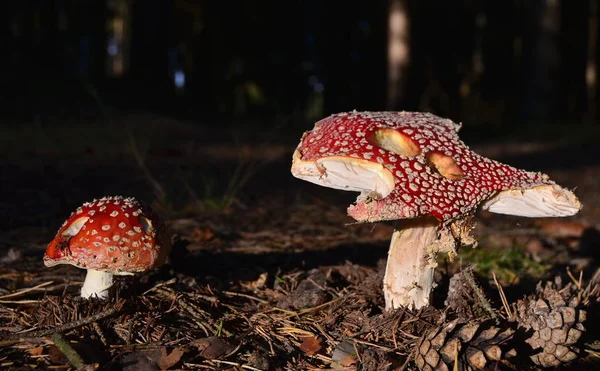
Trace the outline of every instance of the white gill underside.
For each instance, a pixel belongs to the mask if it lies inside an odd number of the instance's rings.
[[[382,199],[391,193],[394,188],[394,179],[392,174],[380,164],[360,159],[337,156],[327,157],[313,161],[304,161],[300,159],[300,155],[297,151],[294,155],[291,172],[297,178],[323,186],[343,190],[360,192],[376,199]]]
[[[523,190],[508,190],[500,192],[483,204],[482,208],[491,212],[502,214],[530,217],[562,217],[574,215],[580,210],[582,206],[580,202],[573,192],[557,185],[545,185]]]
[[[62,235],[65,236],[73,236],[77,235],[82,228],[85,223],[89,220],[89,217],[80,217],[73,222],[63,231]]]
[[[81,290],[81,297],[85,298],[96,297],[100,299],[107,299],[109,296],[109,290],[113,285],[113,273],[89,269],[86,276],[84,283]]]
[[[386,310],[407,307],[417,309],[429,305],[429,297],[434,284],[435,252],[429,251],[437,238],[438,228],[438,223],[424,223],[394,231],[391,241],[390,246],[383,286]]]

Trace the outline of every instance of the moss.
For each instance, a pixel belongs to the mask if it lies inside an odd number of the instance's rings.
[[[502,282],[508,284],[518,283],[521,277],[527,276],[537,280],[546,273],[552,265],[541,262],[537,262],[530,257],[525,247],[521,245],[516,244],[509,248],[495,248],[483,246],[475,249],[464,248],[459,251],[458,260],[464,264],[466,263],[475,265],[475,271],[482,277],[492,279],[492,272],[496,274],[497,278]]]

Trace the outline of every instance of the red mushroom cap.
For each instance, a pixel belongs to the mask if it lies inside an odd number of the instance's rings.
[[[118,273],[131,273],[144,271],[163,263],[170,246],[163,227],[159,220],[149,207],[143,205],[133,198],[126,198],[119,196],[106,197],[84,204],[71,214],[59,230],[56,236],[48,246],[44,258],[45,265],[49,267],[60,264],[71,264],[81,268]]]
[[[520,170],[481,156],[471,151],[456,135],[461,126],[449,120],[428,113],[408,112],[354,112],[333,115],[318,122],[312,130],[304,135],[294,155],[293,174],[299,178],[330,187],[364,192],[356,204],[349,207],[348,213],[358,221],[368,221],[391,220],[431,215],[444,222],[471,212],[482,202],[506,190],[525,190],[540,186],[551,186],[547,192],[553,193],[555,184],[545,174]],[[578,201],[572,205],[570,200],[562,215],[571,215],[581,207]],[[496,212],[511,213],[498,206]],[[527,216],[546,216],[534,214]]]

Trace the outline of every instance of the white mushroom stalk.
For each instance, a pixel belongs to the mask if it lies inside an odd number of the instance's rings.
[[[439,222],[431,221],[420,224],[416,223],[393,232],[389,249],[383,285],[383,290],[385,298],[386,309],[401,307],[421,307],[429,305],[429,297],[434,284],[434,270],[436,266],[435,253],[428,252],[428,247],[432,246],[438,235]]]
[[[95,297],[101,299],[107,299],[109,296],[109,290],[113,285],[114,281],[112,272],[98,271],[99,270],[89,269],[87,272],[85,280],[83,285],[81,289],[81,297],[86,299]]]

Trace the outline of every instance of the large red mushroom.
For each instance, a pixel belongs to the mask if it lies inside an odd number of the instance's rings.
[[[452,259],[459,245],[476,245],[470,232],[473,227],[472,217],[479,206],[492,212],[530,217],[557,217],[573,215],[581,209],[581,204],[573,193],[550,180],[545,174],[520,170],[481,156],[470,150],[456,135],[461,126],[449,120],[428,113],[408,112],[354,112],[333,115],[318,122],[310,132],[305,133],[293,156],[292,173],[295,177],[327,187],[360,192],[356,203],[348,208],[348,214],[359,222],[401,220],[392,236],[383,287],[387,310],[403,306],[418,308],[428,305],[433,286],[436,257],[439,253],[448,253]]]
[[[64,223],[48,246],[44,256],[44,264],[49,267],[61,264],[70,264],[88,271],[80,295],[85,298],[96,297],[103,299],[109,297],[109,290],[113,285],[113,275],[130,275],[148,270],[163,263],[171,247],[170,241],[160,221],[151,209],[133,198],[115,197],[106,197],[84,204],[71,214]]]

